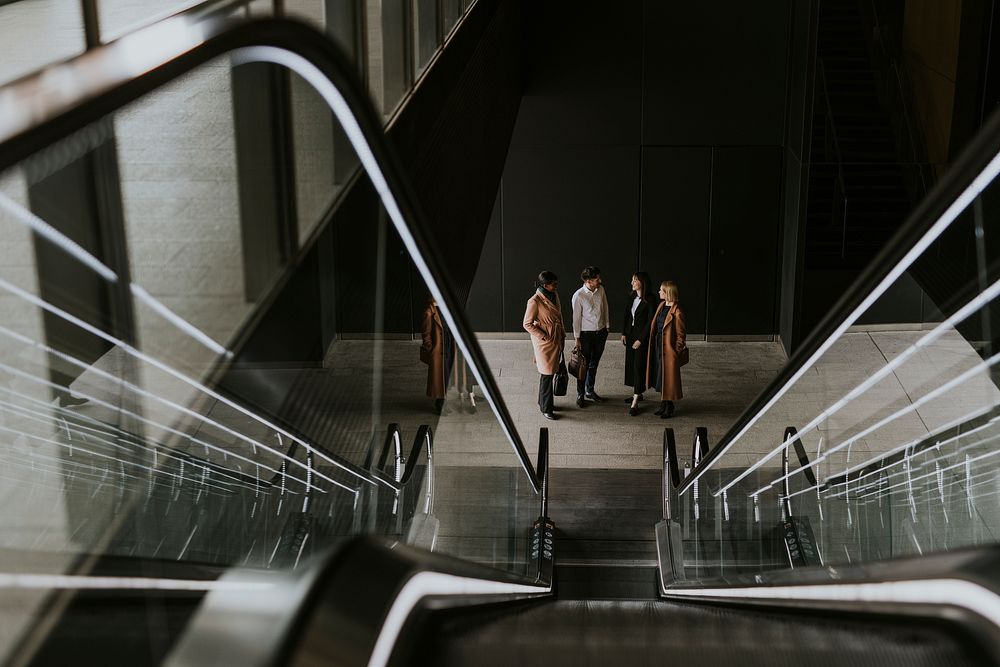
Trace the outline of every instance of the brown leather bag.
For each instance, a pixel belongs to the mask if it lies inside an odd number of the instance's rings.
[[[569,374],[579,380],[583,380],[585,378],[587,370],[587,361],[580,348],[575,347],[571,353],[571,357],[568,364],[568,368]]]
[[[678,362],[678,366],[682,366],[686,365],[689,361],[689,349],[685,346],[677,355]]]

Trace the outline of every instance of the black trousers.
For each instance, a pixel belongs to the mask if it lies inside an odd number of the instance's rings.
[[[554,406],[553,387],[553,375],[540,375],[538,398],[538,403],[541,413],[547,413],[552,412]]]
[[[587,370],[584,380],[577,379],[577,393],[578,397],[594,393],[597,372],[600,360],[603,354],[608,336],[608,329],[600,331],[581,331],[580,342],[581,350],[587,361]]]

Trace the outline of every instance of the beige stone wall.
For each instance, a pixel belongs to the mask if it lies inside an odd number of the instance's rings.
[[[62,0],[29,0],[0,7],[0,85],[31,73],[48,64],[62,60],[81,53],[84,49],[84,38],[79,3]]]

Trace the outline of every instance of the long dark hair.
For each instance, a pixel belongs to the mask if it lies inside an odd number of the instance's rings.
[[[633,272],[633,277],[638,278],[641,284],[641,287],[639,291],[639,298],[645,303],[650,303],[653,299],[653,294],[651,290],[651,281],[647,272],[642,271]],[[634,289],[629,292],[629,302],[637,295]]]
[[[558,277],[552,271],[543,270],[538,275],[535,281],[535,287],[536,289],[550,283],[558,281]]]

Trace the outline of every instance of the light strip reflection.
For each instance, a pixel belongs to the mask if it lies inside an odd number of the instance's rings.
[[[954,326],[976,313],[1000,295],[1000,279],[970,301],[948,318],[939,324],[896,357],[883,366],[875,373],[828,407],[797,432],[795,439],[799,439],[814,430],[827,419],[886,378],[906,362],[909,358],[933,344],[946,333],[953,331]],[[788,443],[783,442],[773,450],[759,459],[721,490],[713,495],[717,496],[737,483],[780,453]]]
[[[4,210],[18,222],[64,251],[93,270],[106,280],[113,283],[118,281],[118,275],[94,256],[46,222],[19,204],[15,202],[6,194],[0,192],[0,209]]]
[[[139,285],[132,283],[130,287],[133,294],[155,312],[192,338],[199,342],[211,351],[226,358],[232,358],[233,353],[182,317],[168,308]]]
[[[250,459],[222,449],[193,437],[178,430],[142,416],[92,396],[80,393],[79,395],[95,404],[133,418],[181,437],[222,452],[227,452],[228,455],[265,468],[274,473],[278,473],[278,469],[263,464],[258,464]],[[62,387],[0,362],[0,368],[11,374],[41,385],[56,389],[62,389]],[[314,474],[347,491],[354,493],[354,489],[329,478],[313,470]],[[285,472],[285,474],[290,478],[306,486],[306,481]],[[312,487],[322,493],[327,491],[312,484]],[[278,457],[286,460],[290,460],[282,453],[277,453]]]
[[[42,309],[88,332],[119,347],[131,356],[156,368],[258,422],[300,444],[308,451],[313,451],[316,456],[365,483],[375,485],[376,481],[361,473],[357,472],[317,450],[311,445],[280,428],[264,418],[154,358],[142,352],[125,342],[41,299],[0,277],[0,288],[8,291]],[[265,445],[259,445],[277,456],[284,457],[283,453]],[[305,464],[293,458],[288,461],[303,469],[308,469]],[[314,473],[334,484],[342,485],[314,470]]]
[[[996,154],[983,170],[896,265],[845,319],[774,395],[715,456],[714,461],[721,461],[721,456],[739,441],[816,363],[840,338],[850,326],[880,298],[931,245],[995,178],[1000,171],[1000,154]],[[712,465],[694,471],[683,483],[679,491],[684,494]]]
[[[266,591],[274,588],[277,584],[261,582],[212,581],[158,578],[40,574],[0,573],[0,588],[19,589],[122,590],[204,591]]]
[[[833,454],[849,446],[853,443],[907,414],[916,410],[934,399],[956,387],[977,375],[984,374],[994,365],[1000,362],[1000,353],[997,353],[959,375],[913,402],[879,421],[825,452],[814,460],[772,481],[769,486],[777,484],[783,480],[802,473],[827,459]]]

